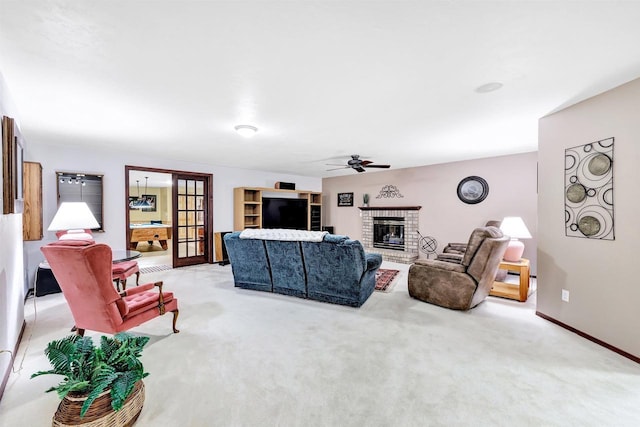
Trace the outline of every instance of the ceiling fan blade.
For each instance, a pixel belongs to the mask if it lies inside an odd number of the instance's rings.
[[[353,170],[354,168],[357,172],[361,173],[359,172],[365,172],[365,169],[359,166],[357,167],[353,167]]]
[[[325,170],[328,171],[332,171],[341,169],[350,168],[347,166],[343,166],[341,167],[329,169]]]
[[[325,165],[333,166],[337,166],[348,167],[343,164],[326,164]]]
[[[363,165],[364,167],[371,168],[390,168],[390,165],[382,165],[370,164],[368,165]]]
[[[362,160],[361,163],[362,166],[365,167],[374,162],[371,161],[369,160]]]

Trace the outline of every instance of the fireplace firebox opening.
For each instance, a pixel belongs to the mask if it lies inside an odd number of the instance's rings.
[[[373,247],[378,248],[396,250],[401,251],[405,250],[404,232],[405,226],[405,221],[404,217],[373,217]]]

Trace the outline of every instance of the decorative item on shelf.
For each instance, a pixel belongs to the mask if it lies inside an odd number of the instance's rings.
[[[48,228],[48,231],[66,231],[66,233],[59,236],[59,240],[89,240],[94,238],[86,230],[96,229],[100,227],[96,219],[85,202],[62,202]]]
[[[393,185],[386,185],[384,186],[383,186],[379,193],[376,197],[377,199],[384,198],[403,198],[404,196],[402,195],[397,187]]]
[[[296,184],[295,183],[287,182],[280,182],[280,181],[275,183],[275,189],[291,190],[295,190],[296,186]]]
[[[517,239],[528,239],[532,238],[530,233],[521,217],[505,217],[501,223],[500,228],[504,235],[509,236],[511,239],[503,256],[503,260],[511,262],[518,262],[522,257],[524,249],[524,243]]]
[[[437,241],[434,237],[428,236],[424,237],[417,229],[416,231],[420,238],[419,241],[419,247],[420,251],[426,254],[428,260],[431,254],[435,254],[438,245]]]
[[[349,207],[353,206],[353,199],[354,193],[350,192],[352,193],[338,193],[337,196],[337,206],[342,207]]]
[[[488,196],[489,188],[487,181],[478,176],[468,176],[460,181],[457,188],[457,194],[459,199],[463,202],[469,204],[476,204],[482,202]]]
[[[100,347],[95,347],[92,338],[73,335],[49,343],[44,351],[54,369],[34,373],[31,378],[48,374],[61,375],[65,378],[56,386],[50,388],[45,392],[56,391],[62,400],[53,418],[53,426],[89,425],[98,426],[132,425],[140,414],[144,401],[144,386],[142,379],[147,376],[140,360],[141,353],[149,338],[144,336],[134,336],[127,333],[120,333],[112,337],[101,336]]]
[[[614,240],[613,167],[614,137],[571,148],[565,150],[565,232],[567,237],[582,237],[606,240]]]
[[[369,205],[369,195],[365,193],[364,195],[363,193],[363,205],[364,207],[368,207]]]

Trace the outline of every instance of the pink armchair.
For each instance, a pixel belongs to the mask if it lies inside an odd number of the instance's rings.
[[[176,323],[179,311],[178,302],[171,292],[162,292],[162,282],[146,284],[118,293],[112,283],[112,252],[109,246],[89,240],[68,240],[54,242],[41,248],[66,298],[74,319],[78,334],[83,335],[85,329],[112,334],[128,330],[156,317],[162,315],[167,311],[173,312],[173,331],[177,334]],[[152,290],[158,286],[158,293]]]

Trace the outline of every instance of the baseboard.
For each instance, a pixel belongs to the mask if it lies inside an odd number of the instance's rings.
[[[536,315],[568,330],[584,338],[608,349],[618,354],[635,362],[640,364],[640,357],[638,357],[622,350],[603,341],[583,332],[564,323],[558,320],[544,314],[536,310]]]
[[[1,383],[0,384],[0,400],[2,399],[4,391],[11,373],[15,360],[18,350],[20,344],[26,327],[26,323],[24,320],[19,334],[19,335],[12,353],[10,362],[9,367],[5,373]]]

